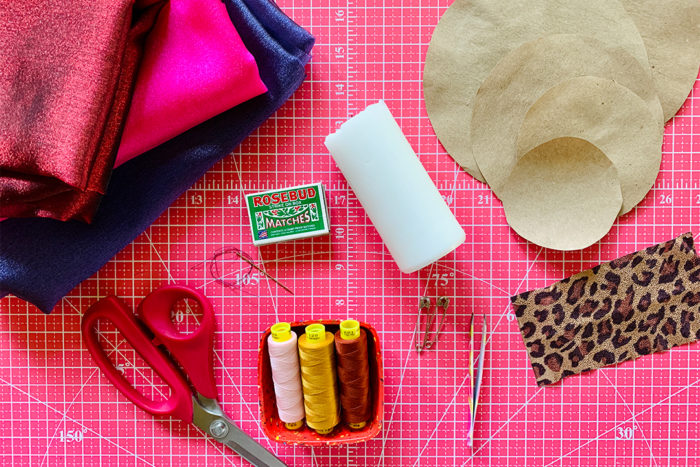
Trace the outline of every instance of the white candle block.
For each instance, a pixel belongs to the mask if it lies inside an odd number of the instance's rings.
[[[325,138],[325,144],[402,272],[411,273],[431,264],[455,249],[465,241],[466,235],[440,194],[383,101],[379,101],[346,122],[335,132]]]

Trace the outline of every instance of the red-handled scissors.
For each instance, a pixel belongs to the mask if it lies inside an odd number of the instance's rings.
[[[153,333],[153,338],[148,335],[127,305],[115,296],[105,298],[92,305],[82,318],[82,334],[87,347],[98,366],[117,389],[140,408],[154,415],[172,416],[193,424],[223,444],[228,446],[256,466],[282,466],[286,465],[244,432],[224,414],[219,405],[213,370],[213,341],[215,329],[214,311],[208,299],[196,290],[180,285],[168,285],[157,290],[145,297],[138,307],[137,313],[140,319]],[[111,321],[122,335],[170,388],[170,398],[160,401],[150,400],[137,390],[112,363],[99,342],[96,327],[98,320]],[[202,311],[201,324],[192,334],[181,334],[172,323],[171,310],[180,299],[189,299],[197,301]],[[185,377],[175,364],[154,342],[162,343],[186,373],[194,390],[190,386]]]

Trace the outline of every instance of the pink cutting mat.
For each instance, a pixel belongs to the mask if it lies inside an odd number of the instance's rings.
[[[500,466],[691,466],[700,464],[700,345],[691,345],[566,380],[556,387],[540,389],[536,385],[508,299],[510,295],[547,284],[596,264],[691,231],[700,235],[700,85],[666,131],[662,171],[653,190],[639,207],[619,221],[601,243],[582,251],[563,254],[528,244],[508,229],[501,206],[488,189],[460,170],[439,145],[424,110],[421,85],[423,61],[431,33],[450,0],[393,0],[369,6],[355,0],[283,0],[280,6],[318,38],[307,80],[289,102],[226,160],[218,164],[145,232],[100,271],[69,294],[48,317],[16,298],[1,301],[0,323],[0,457],[4,465],[242,465],[239,457],[180,421],[158,420],[140,411],[119,394],[95,368],[79,335],[80,316],[94,300],[114,292],[134,305],[155,286],[175,281],[202,288],[217,308],[216,376],[224,409],[248,432],[291,465]],[[356,317],[372,324],[381,334],[385,368],[385,423],[378,438],[352,447],[323,448],[289,447],[266,440],[259,427],[256,379],[257,344],[262,331],[277,320]],[[401,275],[323,146],[323,138],[360,109],[383,97],[464,228],[469,240],[452,255],[415,275]],[[332,236],[257,249],[251,245],[242,195],[249,192],[312,182],[325,183],[332,221]],[[471,311],[487,317],[491,330],[473,452],[465,444],[469,428],[467,324]],[[451,296],[447,323],[436,348],[418,356],[410,344],[420,294]],[[218,258],[219,271],[240,287],[226,287],[213,280],[208,260],[225,248],[239,248],[263,263],[270,273],[295,292],[294,297],[229,255]],[[148,375],[121,340],[115,340],[115,359],[137,382]],[[160,398],[157,385],[150,394]]]

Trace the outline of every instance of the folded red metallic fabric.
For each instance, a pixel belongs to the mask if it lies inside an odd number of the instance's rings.
[[[64,0],[50,5],[28,0],[0,2],[0,139],[0,217],[49,217],[61,220],[91,220],[104,193],[113,165],[146,35],[164,2],[151,0],[135,2],[131,0]]]
[[[108,260],[140,234],[180,196],[220,159],[226,156],[288,100],[306,77],[305,65],[309,61],[314,38],[269,0],[224,0],[230,18],[247,48],[255,57],[262,79],[269,91],[211,119],[114,170],[107,192],[91,225],[78,222],[63,222],[42,218],[8,219],[0,224],[0,298],[10,293],[35,304],[46,312],[50,312],[58,301],[80,282],[96,273]]]
[[[565,377],[659,352],[700,339],[700,260],[694,248],[692,233],[687,233],[675,239],[625,256],[570,277],[545,288],[524,293],[511,298],[514,309],[537,382],[540,386],[552,384]]]

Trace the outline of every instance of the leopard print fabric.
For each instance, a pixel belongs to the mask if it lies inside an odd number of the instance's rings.
[[[542,386],[554,383],[567,376],[603,367],[699,340],[700,336],[700,259],[694,250],[692,234],[688,233],[671,241],[651,247],[598,266],[563,280],[548,287],[514,296],[511,300],[538,384]]]

